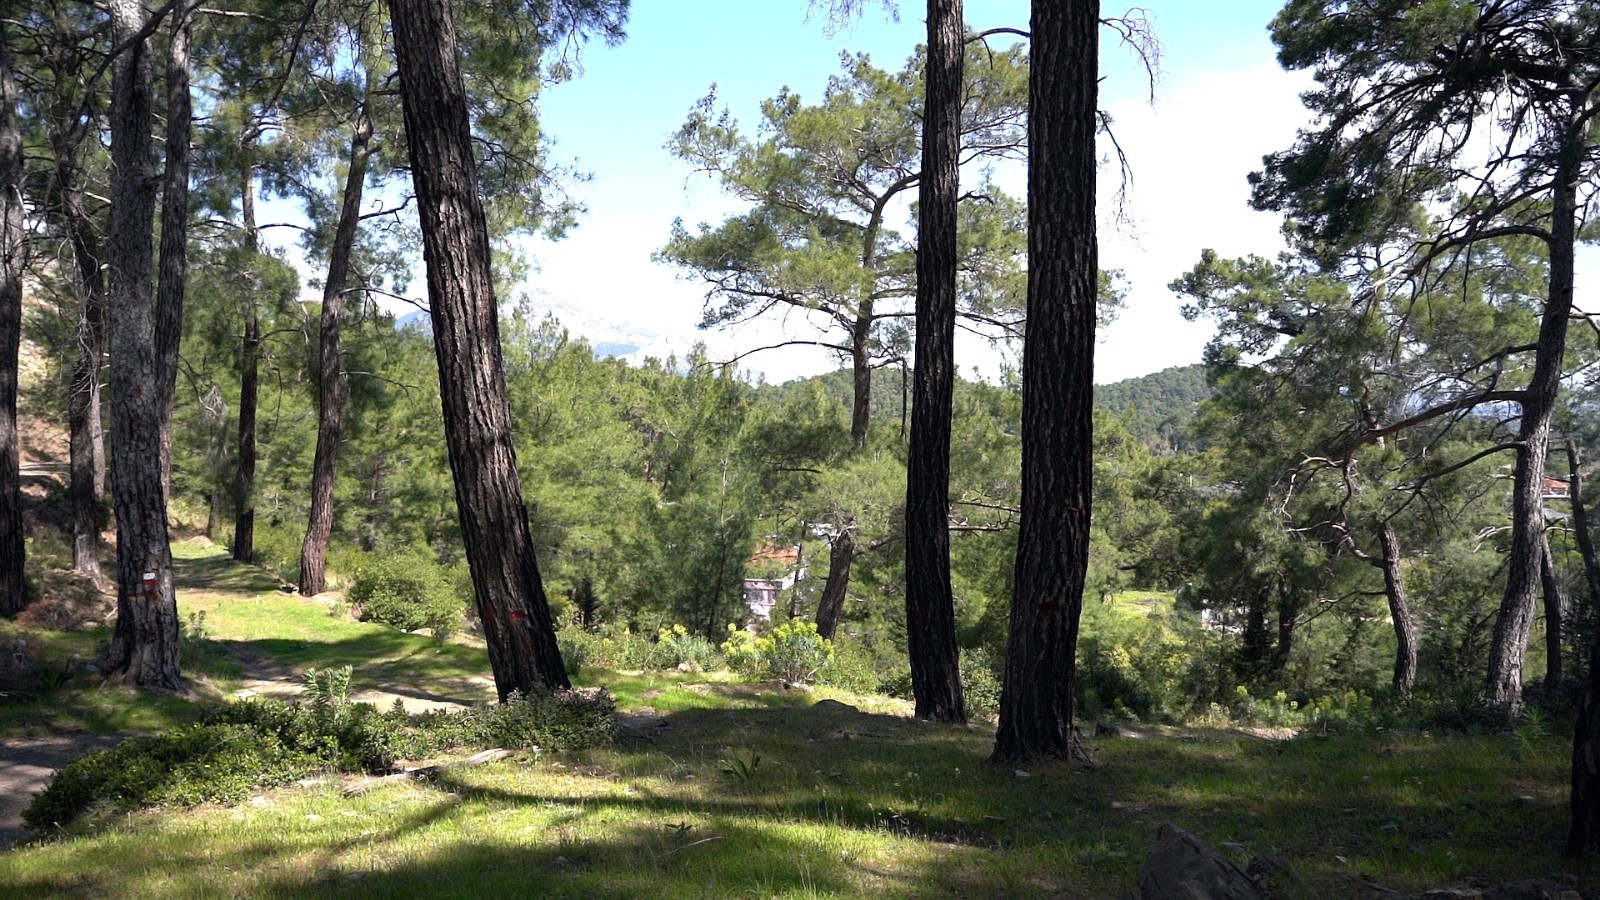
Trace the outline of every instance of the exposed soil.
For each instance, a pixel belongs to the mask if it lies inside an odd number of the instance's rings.
[[[34,795],[46,787],[51,776],[72,758],[85,752],[113,747],[128,735],[69,733],[22,739],[0,739],[0,849],[7,848],[31,836],[22,823],[22,814]],[[303,692],[302,672],[261,654],[235,651],[234,657],[246,670],[236,697],[258,696],[290,701]],[[354,693],[351,699],[387,709],[397,701],[410,713],[441,709],[466,709],[474,701],[391,685]],[[480,700],[493,695],[493,680],[478,677],[461,686]]]
[[[29,831],[22,825],[22,814],[36,793],[44,788],[52,775],[72,758],[85,752],[112,747],[123,738],[119,735],[74,734],[15,740],[0,741],[0,848],[9,847],[29,837]]]

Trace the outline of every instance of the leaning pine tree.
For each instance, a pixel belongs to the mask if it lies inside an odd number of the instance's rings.
[[[476,184],[476,168],[455,25],[449,0],[389,0],[409,153],[421,227],[445,426],[462,534],[498,694],[503,701],[511,692],[569,686],[534,553],[513,450],[510,409],[504,374],[487,224]]]
[[[1069,758],[1077,749],[1073,726],[1074,657],[1086,570],[1090,520],[1092,372],[1098,276],[1095,212],[1098,0],[1033,0],[1028,195],[1030,260],[1023,370],[1021,511],[1013,597],[998,730],[992,761],[1007,762],[1043,757]]]

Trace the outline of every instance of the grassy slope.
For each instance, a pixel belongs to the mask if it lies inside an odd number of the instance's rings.
[[[610,750],[519,758],[347,798],[335,784],[273,790],[247,806],[118,816],[60,841],[0,854],[0,890],[7,896],[300,896],[315,893],[361,896],[808,896],[836,894],[1108,897],[1129,888],[1157,823],[1174,821],[1241,857],[1271,851],[1291,864],[1277,896],[1355,896],[1369,879],[1406,892],[1479,875],[1501,879],[1569,871],[1593,879],[1597,870],[1556,858],[1564,822],[1565,747],[1558,737],[1516,745],[1507,738],[1378,733],[1271,742],[1232,732],[1164,731],[1098,742],[1098,768],[1041,766],[1020,774],[987,766],[989,732],[914,722],[893,702],[694,676],[595,672],[584,680],[612,687],[625,710],[647,704],[667,714],[663,723]],[[418,686],[483,674],[482,650],[335,620],[323,607],[249,581],[249,570],[209,561],[216,570],[182,598],[188,609],[204,608],[212,643],[263,654],[290,667],[348,662]],[[838,696],[873,712],[811,706],[821,696]]]

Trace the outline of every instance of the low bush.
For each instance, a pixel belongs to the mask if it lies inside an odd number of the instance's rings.
[[[774,678],[789,683],[809,682],[831,663],[834,653],[832,642],[820,636],[814,623],[797,619],[792,619],[779,625],[766,635],[756,635],[730,624],[728,640],[722,644],[722,649],[731,666],[742,673],[756,677]]]
[[[376,559],[359,569],[348,595],[349,602],[359,610],[362,621],[372,621],[406,631],[428,628],[438,637],[447,636],[460,628],[465,605],[457,596],[445,571],[435,562],[424,555],[416,553]]]
[[[691,633],[682,625],[675,625],[670,628],[660,628],[655,653],[651,654],[649,667],[656,669],[687,669],[693,671],[712,671],[722,667],[723,661],[716,645],[699,634]]]
[[[298,581],[303,534],[299,529],[270,522],[258,522],[252,534],[252,562],[274,574],[279,580],[292,583]]]
[[[130,809],[167,804],[187,806],[209,801],[235,802],[244,798],[252,788],[281,784],[302,777],[322,764],[315,755],[286,746],[277,736],[248,725],[213,722],[191,724],[152,736],[130,738],[114,748],[80,755],[55,774],[22,815],[25,825],[40,832],[68,824],[89,811],[102,808]]]
[[[877,661],[869,649],[859,642],[833,643],[834,655],[829,664],[817,674],[818,683],[861,694],[871,694],[879,692],[880,679],[877,669]]]
[[[569,674],[575,673],[579,667],[589,666],[619,671],[640,671],[658,664],[658,643],[634,632],[625,626],[605,625],[596,630],[588,630],[575,625],[569,625],[557,631],[557,639]]]
[[[237,802],[256,789],[287,783],[317,770],[378,774],[390,772],[398,759],[431,757],[447,750],[518,749],[573,750],[610,743],[615,737],[615,701],[604,689],[513,694],[505,703],[409,716],[398,703],[388,711],[348,700],[349,667],[307,674],[309,703],[255,699],[227,704],[209,714],[204,721],[152,736],[129,739],[113,749],[78,756],[58,773],[23,815],[26,824],[38,832],[62,826],[91,811],[172,804],[186,806],[207,802]]]
[[[1003,673],[987,650],[980,648],[960,650],[960,675],[966,712],[972,718],[989,719],[998,716]]]

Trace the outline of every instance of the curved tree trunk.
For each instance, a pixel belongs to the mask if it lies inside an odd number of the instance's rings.
[[[153,172],[151,63],[148,38],[137,38],[148,18],[138,0],[112,0],[113,42],[126,48],[116,57],[111,122],[113,176],[108,251],[109,274],[108,337],[110,346],[113,488],[118,540],[117,616],[107,668],[108,677],[136,684],[174,689],[179,687],[179,630],[168,537],[166,500],[161,481],[161,412],[159,392],[153,388],[156,374],[152,261],[156,179]]]
[[[1417,642],[1415,621],[1409,608],[1401,568],[1402,556],[1397,536],[1391,523],[1385,520],[1378,528],[1383,557],[1377,561],[1383,573],[1386,595],[1397,643],[1392,683],[1395,690],[1400,696],[1409,696],[1415,686],[1417,666]]]
[[[846,524],[830,542],[830,566],[816,614],[817,634],[824,639],[833,640],[846,598],[855,551],[854,531]]]
[[[324,591],[326,555],[333,522],[333,497],[347,388],[342,364],[341,335],[343,297],[354,243],[357,235],[373,125],[364,101],[351,137],[350,156],[340,215],[331,252],[320,317],[320,366],[318,430],[310,494],[311,506],[306,536],[303,542],[298,589],[303,596],[311,596]]]
[[[156,369],[154,383],[159,394],[161,445],[161,479],[164,491],[170,493],[171,451],[171,420],[175,396],[186,287],[192,112],[189,76],[190,19],[181,4],[174,8],[166,71],[167,115],[165,134],[166,155],[163,185],[159,255],[159,277],[154,325]]]
[[[998,730],[992,760],[998,762],[1043,757],[1068,758],[1079,750],[1073,728],[1075,653],[1088,553],[1092,475],[1093,362],[1098,273],[1095,209],[1098,31],[1098,0],[1032,0],[1028,189],[1030,266],[1023,371],[1021,510],[1013,597]]]
[[[1554,181],[1549,252],[1549,284],[1535,354],[1535,365],[1522,405],[1513,494],[1512,535],[1506,588],[1493,631],[1486,685],[1487,698],[1510,719],[1519,715],[1522,701],[1522,670],[1539,590],[1544,526],[1542,496],[1553,413],[1560,385],[1566,334],[1573,302],[1578,154],[1570,146],[1565,152]],[[1574,146],[1581,139],[1575,133],[1566,143]]]
[[[21,140],[17,117],[17,87],[13,78],[9,37],[4,22],[0,22],[0,614],[13,614],[25,608],[25,550],[20,483],[20,440],[16,422],[19,367],[23,274],[25,245],[22,199],[23,164]]]
[[[533,550],[526,508],[522,501],[511,434],[510,410],[503,368],[487,225],[479,198],[456,33],[448,0],[389,0],[407,137],[421,225],[444,419],[462,533],[498,694],[503,701],[511,692],[569,686]]]
[[[956,640],[949,556],[949,477],[956,307],[958,164],[964,49],[962,0],[928,0],[928,38],[916,274],[915,382],[909,447],[905,512],[906,556],[906,621],[908,650],[916,717],[948,722],[966,722]]]

